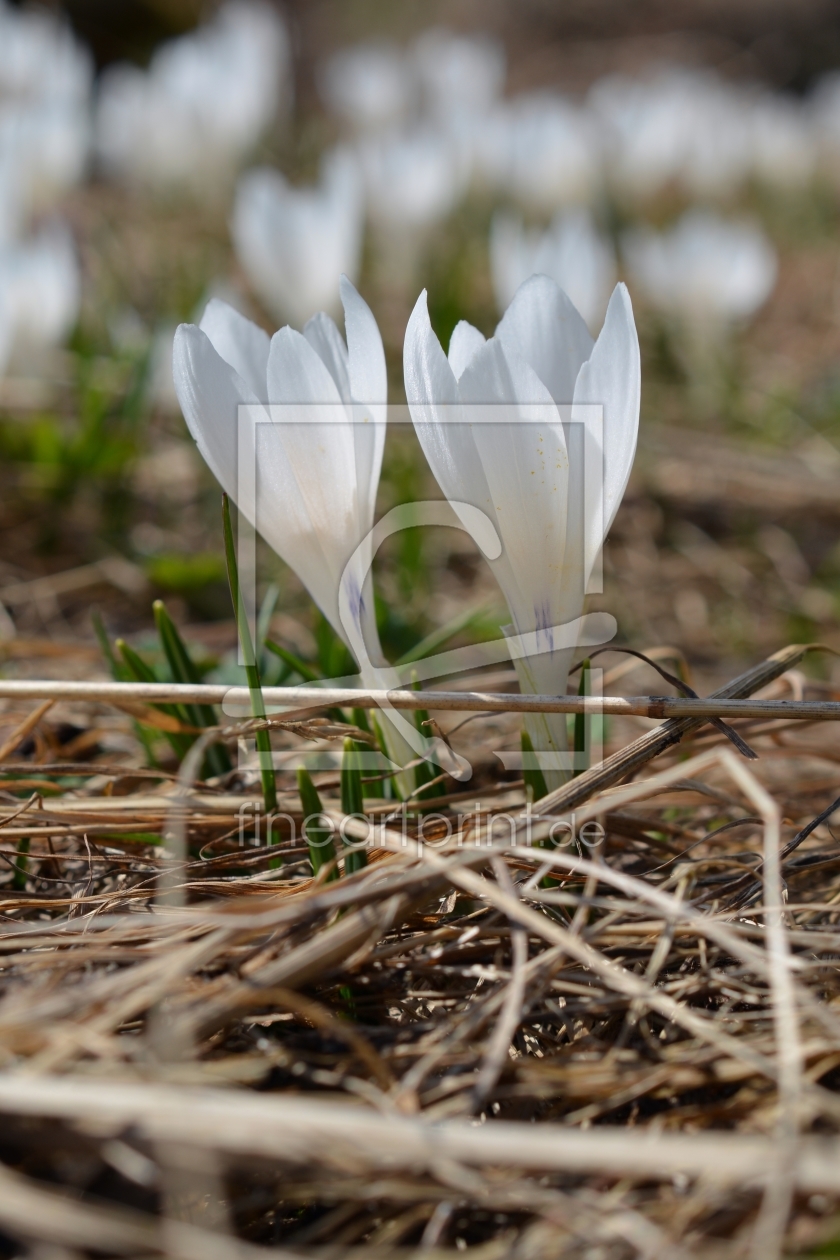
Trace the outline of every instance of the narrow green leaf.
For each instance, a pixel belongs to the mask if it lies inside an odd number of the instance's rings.
[[[300,658],[286,648],[267,637],[264,642],[265,648],[281,659],[286,664],[306,682],[318,682],[321,676],[310,666]]]
[[[299,767],[297,774],[297,780],[304,822],[303,829],[308,846],[313,875],[316,875],[323,865],[334,860],[336,855],[331,827],[320,825],[317,819],[323,812],[320,798],[309,773],[304,767]],[[327,877],[327,883],[339,878],[339,871],[336,865]]]
[[[128,679],[124,668],[117,659],[112,648],[101,614],[98,610],[94,609],[91,615],[91,619],[96,637],[103,655],[108,665],[112,676],[115,681],[127,681]]]
[[[576,714],[574,721],[574,764],[573,777],[576,777],[589,767],[589,750],[591,743],[591,716],[584,714]],[[578,696],[586,696],[590,694],[590,676],[591,664],[588,658],[582,662],[578,692]]]
[[[305,683],[316,683],[320,681],[322,676],[300,658],[281,645],[267,638],[264,646],[283,661],[288,667],[299,675]],[[335,722],[346,723],[346,714],[339,708],[331,708],[326,711],[328,716]]]
[[[24,891],[28,874],[28,862],[25,855],[29,854],[30,846],[30,837],[24,837],[19,842],[17,846],[17,852],[20,856],[17,862],[13,863],[14,871],[12,882],[12,886],[15,891]]]
[[[364,815],[364,803],[360,770],[358,766],[359,753],[355,742],[349,738],[344,741],[343,759],[340,773],[341,807],[345,815]],[[346,841],[345,870],[349,875],[367,866],[367,855],[364,849],[358,849]]]
[[[258,655],[262,652],[279,596],[279,588],[272,582],[267,589],[261,605],[257,619],[256,634]]]
[[[415,791],[415,799],[421,799],[425,800],[446,794],[446,783],[442,780],[427,787],[440,773],[438,767],[429,761],[423,760],[414,767]],[[424,747],[428,747],[430,743],[428,735],[428,728],[423,724],[429,721],[429,713],[424,709],[414,711],[413,716],[414,725],[423,740]],[[412,680],[412,688],[416,691],[420,690],[419,682],[415,676]]]
[[[132,680],[132,675],[124,663],[118,660],[112,647],[100,612],[94,608],[91,618],[94,630],[101,650],[114,680],[120,682]],[[154,736],[150,729],[134,719],[133,723],[135,734],[144,750],[148,766],[154,768],[158,765],[154,753]]]
[[[371,721],[380,751],[389,762],[393,761],[390,755],[382,724],[375,713],[371,710]],[[382,794],[385,799],[403,799],[397,776],[393,774],[382,781]]]
[[[159,681],[153,670],[143,658],[122,639],[118,639],[115,644],[122,660],[123,676],[137,682],[155,682]],[[187,734],[180,734],[176,732],[162,732],[180,763],[197,737]],[[169,704],[157,704],[150,707],[187,724],[192,724],[181,706]]]
[[[197,684],[202,682],[201,674],[191,657],[188,649],[162,600],[156,600],[153,604],[153,611],[160,642],[174,682],[185,684]],[[183,710],[187,724],[202,728],[218,726],[218,716],[214,706],[199,704],[183,704]],[[220,776],[230,772],[232,765],[226,748],[220,744],[214,744],[208,748],[204,761],[204,767],[211,775]]]
[[[459,633],[480,622],[488,613],[490,605],[482,605],[478,608],[459,613],[443,626],[435,629],[427,635],[397,661],[398,667],[419,661],[431,655]]]
[[[352,709],[352,719],[353,725],[369,734],[373,733],[369,722],[367,710],[358,707]]]
[[[384,797],[385,793],[384,781],[377,777],[379,771],[374,771],[372,776],[365,776],[373,779],[374,781],[364,782],[362,786],[365,795],[370,798],[380,799]],[[371,727],[367,711],[360,708],[353,708],[351,715],[353,725],[369,734],[374,734]],[[367,752],[372,751],[369,746],[357,742],[357,747],[360,751]]]
[[[542,770],[536,763],[532,741],[527,731],[523,729],[521,735],[521,748],[524,760],[523,777],[527,791],[531,794],[530,798],[533,803],[547,795],[547,787]]]

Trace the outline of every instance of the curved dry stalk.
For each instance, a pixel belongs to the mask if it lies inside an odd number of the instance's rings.
[[[525,969],[528,959],[528,941],[526,932],[512,920],[511,926],[512,967],[501,1011],[472,1092],[471,1104],[474,1111],[479,1110],[494,1087],[503,1068],[511,1042],[520,1022],[525,994]],[[500,858],[494,858],[492,864],[498,882],[510,897],[516,897],[516,892],[507,868]]]

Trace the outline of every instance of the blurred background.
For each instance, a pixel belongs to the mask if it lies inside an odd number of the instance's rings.
[[[622,278],[631,292],[644,355],[640,450],[632,482],[606,548],[603,605],[615,614],[627,644],[681,648],[704,686],[792,640],[840,641],[840,4],[826,0],[636,0],[481,0],[388,4],[370,0],[228,0],[222,6],[190,0],[76,0],[37,9],[0,2],[0,662],[8,673],[83,673],[101,667],[90,612],[100,609],[107,630],[148,646],[153,598],[160,595],[218,673],[236,642],[223,570],[218,488],[190,441],[171,386],[171,338],[179,321],[198,322],[209,298],[219,296],[270,332],[325,309],[339,317],[337,275],[346,271],[373,309],[387,348],[392,402],[403,402],[401,349],[406,320],[422,287],[443,346],[461,317],[490,335],[518,285],[535,270],[555,277],[597,335],[613,284]],[[377,562],[383,644],[396,657],[441,625],[453,627],[452,640],[497,634],[503,601],[465,534],[427,531],[402,534]],[[258,560],[274,636],[309,661],[317,658],[321,627],[296,577],[265,548]],[[424,493],[432,482],[410,429],[389,433],[379,509]]]

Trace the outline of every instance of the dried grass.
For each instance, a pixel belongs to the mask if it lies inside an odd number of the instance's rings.
[[[443,1256],[466,1249],[477,1257],[772,1257],[804,1250],[840,1233],[840,922],[840,859],[826,818],[802,835],[836,795],[833,767],[840,750],[833,723],[738,722],[761,759],[748,763],[700,718],[679,718],[614,751],[511,830],[487,821],[502,812],[524,813],[523,788],[480,769],[476,784],[433,805],[455,828],[449,841],[381,802],[368,869],[333,883],[310,879],[302,845],[239,846],[253,832],[253,783],[203,785],[106,761],[85,762],[88,786],[46,794],[43,781],[81,768],[65,761],[4,763],[7,807],[0,818],[0,958],[0,1113],[0,1230],[41,1251],[178,1257]],[[607,840],[594,850],[538,847],[550,812],[603,823]],[[795,665],[805,649],[791,647],[721,689],[727,697],[749,695]],[[335,777],[320,775],[324,806],[339,819]],[[295,792],[280,792],[287,825],[301,821]],[[346,833],[363,837],[368,824],[350,821]],[[7,793],[35,783],[28,801]],[[312,729],[281,736],[291,747]]]

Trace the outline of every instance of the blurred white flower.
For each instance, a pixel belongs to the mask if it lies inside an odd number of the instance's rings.
[[[416,76],[410,61],[397,45],[385,41],[377,43],[363,43],[342,49],[330,57],[318,68],[317,79],[320,93],[327,107],[352,129],[361,133],[388,128],[405,120],[415,103],[417,92]]]
[[[493,155],[485,153],[485,171],[501,191],[506,192],[527,207],[549,212],[563,206],[585,203],[591,199],[599,184],[601,159],[599,135],[587,111],[553,93],[532,93],[514,98],[507,106],[497,110],[489,120],[491,132],[488,138],[497,152]]]
[[[213,188],[239,165],[274,119],[281,104],[287,103],[290,95],[289,46],[285,28],[276,10],[260,0],[228,0],[208,25],[158,48],[147,71],[124,64],[107,69],[101,81],[96,119],[97,149],[107,171],[161,187]]]
[[[361,180],[355,156],[347,149],[338,149],[327,155],[322,167],[322,184],[316,188],[294,188],[277,170],[266,168],[253,169],[240,178],[231,225],[237,256],[254,290],[274,316],[301,325],[319,310],[334,311],[337,305],[336,276],[345,273],[354,284],[358,280],[364,224]]]
[[[814,176],[818,159],[818,138],[810,113],[795,97],[768,92],[759,94],[751,104],[748,115],[748,122],[753,171],[757,179],[775,188],[796,188],[807,184]]]
[[[694,196],[721,196],[733,192],[749,174],[751,164],[750,135],[747,104],[742,96],[710,72],[675,67],[662,69],[637,79],[616,75],[599,80],[590,91],[589,103],[603,130],[608,178],[619,192],[635,197],[653,196],[672,182],[678,182]]]
[[[464,194],[469,174],[469,167],[459,146],[447,132],[427,127],[403,131],[392,131],[377,137],[370,137],[359,145],[359,154],[364,180],[368,210],[371,220],[397,234],[411,234],[440,222],[453,210]]]
[[[520,216],[498,211],[491,222],[490,241],[491,274],[497,306],[501,312],[508,307],[521,284],[532,275],[542,274],[550,277],[564,291],[590,328],[600,326],[616,277],[616,263],[612,245],[598,230],[589,211],[579,209],[558,213],[547,231],[525,228]]]
[[[341,278],[341,298],[344,306],[347,344],[327,314],[313,316],[301,333],[285,326],[271,337],[220,300],[210,301],[200,325],[180,325],[175,337],[173,363],[175,386],[187,425],[211,471],[249,521],[298,576],[338,634],[347,641],[338,610],[339,585],[345,565],[372,526],[385,437],[387,377],[383,345],[373,314],[347,279]],[[356,611],[368,645],[378,644],[370,582],[360,575]],[[240,427],[243,423],[257,460],[254,480],[240,468]],[[252,404],[245,416],[238,416],[240,404]]]
[[[414,309],[405,336],[404,365],[406,395],[418,437],[438,483],[469,531],[474,523],[458,510],[461,503],[485,512],[502,541],[502,554],[489,562],[506,599],[516,635],[535,634],[539,654],[515,662],[523,692],[564,694],[573,649],[556,647],[554,629],[581,616],[588,579],[626,488],[636,446],[640,399],[640,356],[630,300],[624,285],[616,287],[597,343],[565,294],[546,276],[533,276],[521,286],[490,341],[463,320],[453,333],[447,358],[432,330],[424,291]],[[603,406],[603,479],[596,496],[584,493],[582,424],[563,425],[556,404],[586,404]],[[566,747],[566,723],[554,715],[529,716],[525,721],[536,751],[562,753]],[[562,769],[547,772],[549,788],[564,780]]]
[[[688,211],[671,230],[661,233],[645,228],[626,233],[622,246],[623,255],[632,281],[653,305],[692,324],[712,326],[716,324],[748,320],[768,298],[775,284],[778,266],[775,250],[760,228],[748,222],[730,222],[708,211]]]
[[[84,174],[91,138],[90,101],[93,67],[90,55],[74,38],[68,26],[46,12],[14,9],[0,1],[0,184],[9,184],[14,188],[11,197],[0,196],[5,202],[6,224],[13,218],[13,231],[21,231],[30,212],[49,207]],[[12,201],[15,208],[13,217],[7,212]]]
[[[33,355],[61,344],[73,328],[78,318],[81,296],[81,281],[79,263],[71,234],[64,224],[56,223],[45,228],[30,241],[6,244],[0,248],[0,372],[14,359],[25,362]]]
[[[683,99],[671,100],[671,93],[662,90],[661,85],[617,74],[599,79],[590,90],[589,103],[604,131],[606,154],[606,172],[610,183],[619,191],[633,196],[653,194],[678,177],[684,158],[683,142],[686,124]]]
[[[26,99],[43,101],[52,100],[65,104],[72,101],[86,103],[89,96],[93,71],[91,56],[75,39],[68,25],[59,21],[45,10],[23,10],[0,2],[0,95],[4,98]]]
[[[506,57],[503,45],[488,35],[460,36],[442,28],[433,28],[423,33],[415,42],[413,53],[426,109],[444,125],[453,113],[480,114],[496,102],[503,89],[506,71]]]
[[[24,225],[25,216],[21,181],[18,177],[18,166],[10,154],[0,149],[0,246],[17,239],[20,235]]]
[[[821,78],[816,85],[809,103],[809,111],[813,122],[815,138],[822,166],[835,181],[840,180],[840,71],[832,71]]]

